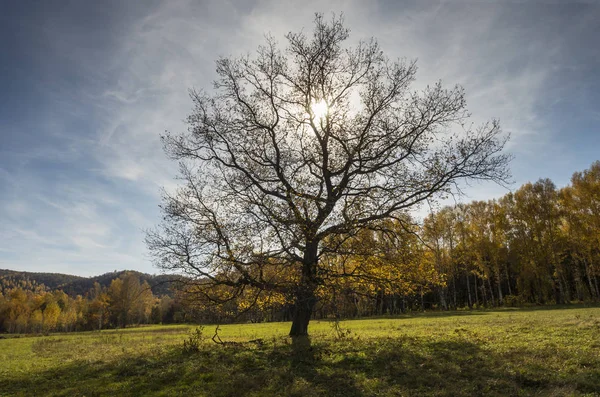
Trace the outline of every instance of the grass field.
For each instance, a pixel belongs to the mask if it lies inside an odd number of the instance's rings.
[[[238,395],[343,396],[529,396],[600,396],[600,307],[572,307],[568,308],[502,310],[421,314],[412,316],[345,321],[340,324],[346,332],[341,338],[329,322],[311,322],[311,346],[303,342],[292,343],[287,336],[290,323],[223,325],[219,333],[223,341],[238,342],[220,346],[210,341],[215,326],[205,326],[203,341],[198,352],[183,352],[183,341],[195,326],[160,326],[34,337],[4,337],[0,342],[0,396],[23,395],[93,396],[98,395],[195,395],[218,396]]]

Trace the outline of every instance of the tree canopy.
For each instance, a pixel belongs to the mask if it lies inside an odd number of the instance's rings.
[[[294,300],[292,336],[306,335],[310,318],[318,298],[318,289],[328,283],[329,256],[360,245],[346,243],[363,230],[410,227],[407,212],[425,201],[455,191],[461,181],[470,179],[507,181],[509,156],[501,152],[507,139],[496,120],[472,127],[462,87],[445,88],[438,82],[417,93],[409,88],[417,73],[415,61],[387,59],[375,39],[361,41],[353,47],[345,45],[350,33],[339,16],[328,20],[316,14],[312,35],[293,33],[286,34],[287,48],[280,49],[275,39],[269,37],[253,56],[218,59],[214,92],[191,91],[194,107],[187,132],[163,136],[167,153],[181,164],[181,188],[164,196],[164,221],[156,230],[148,233],[147,242],[160,268],[189,276],[186,292],[219,304],[249,293],[257,300],[278,294]]]

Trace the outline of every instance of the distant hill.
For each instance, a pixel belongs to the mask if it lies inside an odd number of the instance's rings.
[[[98,276],[88,278],[79,276],[56,273],[23,272],[5,269],[0,269],[0,279],[5,278],[10,279],[14,282],[18,283],[22,281],[37,285],[44,284],[50,290],[54,290],[61,289],[70,296],[83,295],[93,288],[94,283],[98,282],[101,286],[105,287],[109,286],[112,280],[118,278],[126,272],[135,273],[139,278],[141,282],[147,281],[152,288],[153,293],[158,296],[165,295],[172,295],[169,280],[173,279],[173,276],[167,275],[154,275],[133,271],[129,271],[125,270],[106,273]]]
[[[26,272],[17,271],[4,269],[0,269],[0,277],[6,276],[10,277],[16,281],[25,280],[34,281],[38,284],[43,284],[50,289],[56,289],[63,285],[65,285],[76,282],[79,280],[85,280],[85,277],[55,273],[48,273]]]

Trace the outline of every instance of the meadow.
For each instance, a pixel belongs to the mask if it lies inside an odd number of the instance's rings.
[[[197,351],[182,348],[196,326],[186,325],[156,326],[32,337],[0,336],[0,396],[80,396],[113,395],[168,396],[173,395],[231,396],[407,396],[600,396],[600,307],[573,307],[448,312],[342,321],[337,329],[332,321],[312,321],[310,327],[311,339],[291,341],[287,335],[290,323],[220,325],[219,336],[226,344],[216,344],[211,340],[216,326],[204,325]]]

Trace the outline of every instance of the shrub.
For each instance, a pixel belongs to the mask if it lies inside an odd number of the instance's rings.
[[[191,331],[187,339],[184,340],[183,345],[183,353],[194,353],[200,351],[200,347],[205,337],[203,334],[204,326],[199,326],[194,329],[196,330]]]

